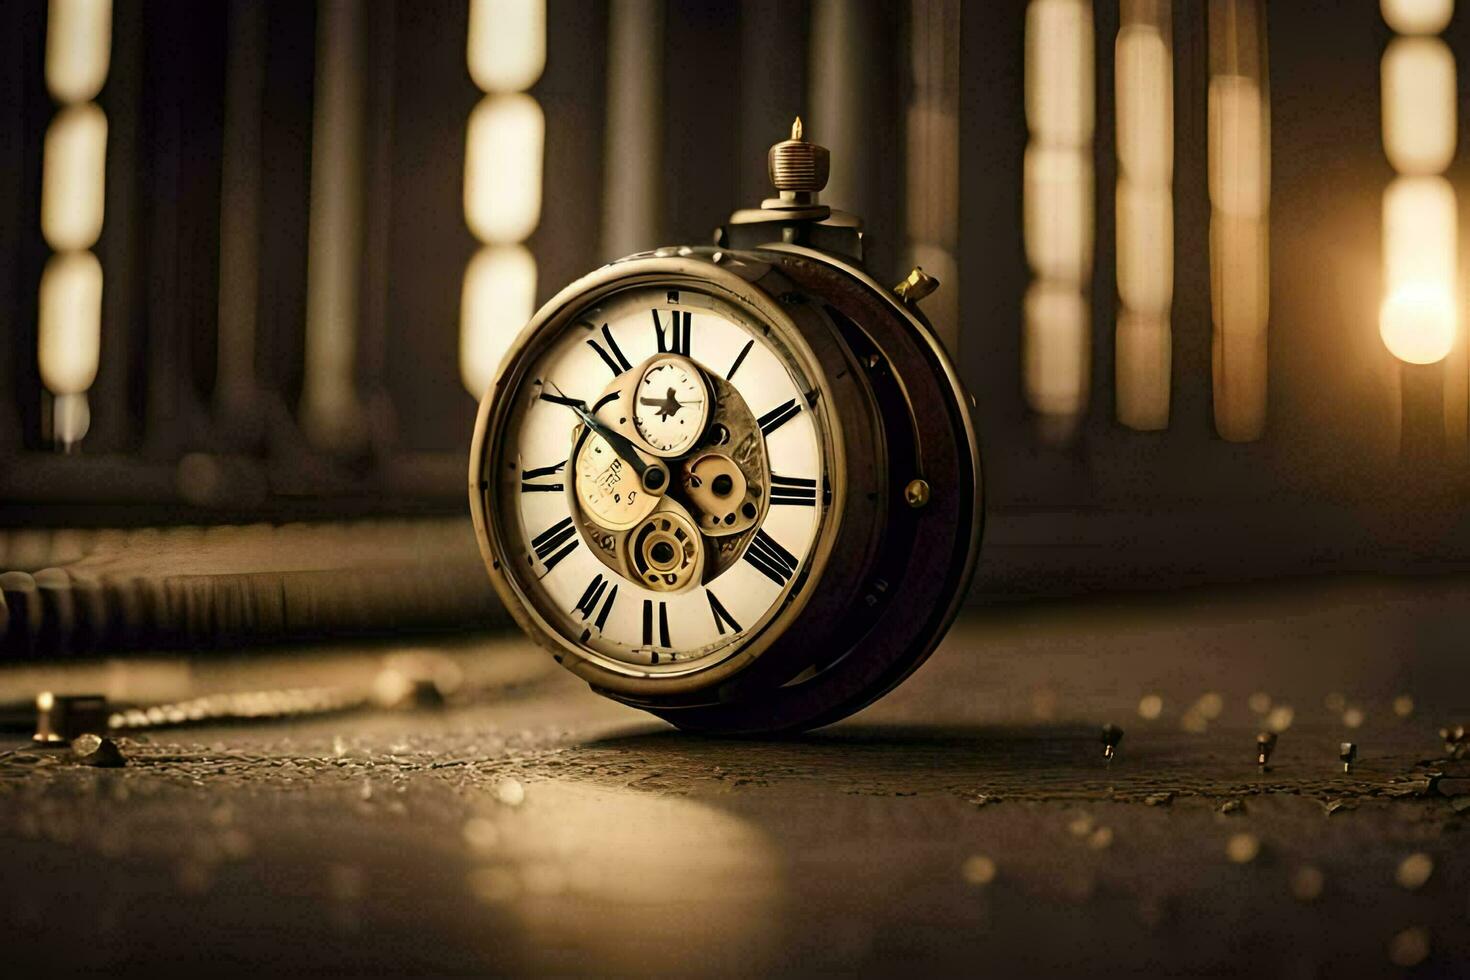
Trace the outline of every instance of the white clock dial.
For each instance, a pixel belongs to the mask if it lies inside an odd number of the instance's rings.
[[[682,358],[668,356],[659,359],[645,370],[634,391],[633,418],[637,432],[657,454],[672,456],[685,452],[693,446],[702,434],[708,415],[709,401],[704,382],[696,365]]]
[[[493,513],[506,554],[505,571],[530,605],[563,639],[602,664],[652,673],[681,672],[729,652],[773,617],[794,589],[800,588],[827,513],[828,443],[812,405],[814,387],[766,325],[741,309],[702,292],[643,286],[618,292],[579,312],[523,373],[501,443]],[[711,443],[723,436],[757,455],[770,482],[760,490],[760,516],[748,532],[723,538],[699,536],[701,579],[677,592],[653,590],[630,573],[616,572],[621,527],[630,541],[658,514],[629,474],[636,461],[620,459],[617,438],[627,432],[622,452],[636,456],[629,443],[641,440],[677,472],[685,461],[712,452],[738,453],[742,447]],[[734,387],[750,422],[743,436],[721,431],[716,381]],[[610,440],[594,434],[574,445],[580,417],[570,398],[616,434]],[[692,516],[695,509],[677,485],[667,495]],[[667,557],[649,549],[643,560]]]

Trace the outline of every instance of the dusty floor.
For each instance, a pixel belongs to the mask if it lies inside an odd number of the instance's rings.
[[[1352,582],[1007,607],[970,613],[928,665],[894,695],[848,722],[795,741],[717,741],[690,738],[591,694],[515,638],[441,646],[489,694],[439,710],[371,712],[290,724],[162,730],[122,742],[131,764],[119,771],[81,767],[10,737],[0,767],[0,949],[22,973],[194,967],[228,971],[801,974],[813,972],[1329,976],[1400,975],[1466,975],[1470,965],[1470,760],[1446,761],[1437,727],[1470,720],[1470,664],[1465,647],[1470,582]],[[264,669],[217,657],[181,679],[175,667],[96,668],[61,683],[136,692],[146,679],[227,687]],[[1269,724],[1284,728],[1268,774],[1255,768],[1255,734]],[[1106,767],[1096,732],[1105,721],[1126,729],[1116,762]],[[320,663],[321,677],[376,665],[381,650]],[[50,678],[0,671],[0,693],[10,698]],[[1355,771],[1345,775],[1336,756],[1345,738],[1360,745]]]

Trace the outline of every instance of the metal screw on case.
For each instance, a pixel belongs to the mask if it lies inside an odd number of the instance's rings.
[[[918,509],[925,507],[929,503],[931,496],[931,488],[927,482],[919,477],[910,481],[905,488],[905,500],[911,508]]]

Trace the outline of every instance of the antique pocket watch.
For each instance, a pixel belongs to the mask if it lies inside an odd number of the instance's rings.
[[[917,302],[938,285],[917,268],[893,290],[880,285],[863,269],[861,222],[817,202],[828,175],[828,151],[802,138],[799,119],[790,138],[771,147],[768,170],[779,195],[733,215],[709,247],[665,247],[614,262],[568,286],[542,308],[520,335],[479,407],[470,460],[469,495],[479,545],[497,593],[526,632],[601,694],[645,709],[686,730],[729,734],[797,731],[829,723],[860,709],[899,683],[928,656],[953,620],[972,576],[981,530],[981,473],[968,396]]]

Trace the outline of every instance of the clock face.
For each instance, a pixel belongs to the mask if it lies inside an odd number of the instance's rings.
[[[803,587],[829,512],[830,439],[823,429],[816,388],[778,331],[744,308],[696,289],[641,286],[613,292],[574,312],[558,335],[533,346],[530,362],[506,373],[518,386],[502,393],[504,421],[481,466],[491,540],[502,573],[519,596],[565,644],[604,667],[635,675],[680,674],[718,662],[760,631]]]

